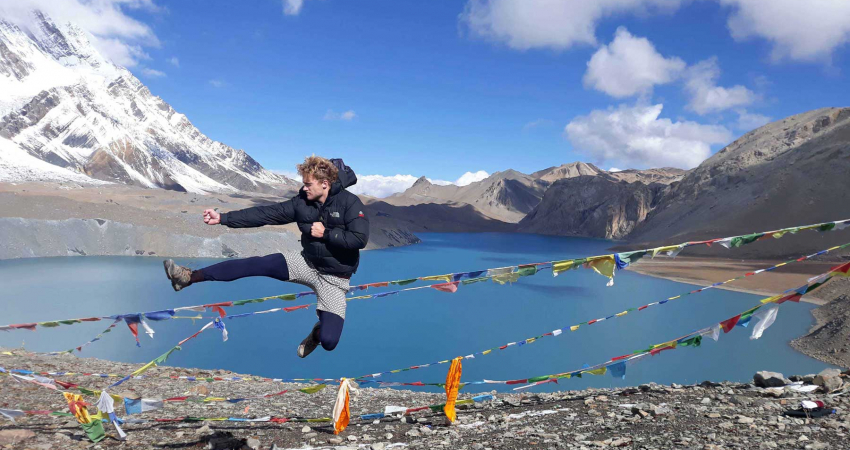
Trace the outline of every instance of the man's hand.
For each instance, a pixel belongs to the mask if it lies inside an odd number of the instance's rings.
[[[203,219],[206,224],[211,225],[215,225],[220,224],[220,213],[219,213],[213,209],[206,209],[203,213]]]
[[[315,222],[312,224],[311,231],[311,235],[316,238],[322,238],[324,235],[325,229],[324,225],[320,222]]]

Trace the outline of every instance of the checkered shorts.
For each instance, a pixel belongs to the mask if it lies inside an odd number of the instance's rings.
[[[345,278],[318,272],[303,256],[299,251],[283,252],[289,271],[289,281],[307,286],[316,292],[318,300],[317,310],[326,311],[338,315],[345,320],[346,304],[346,295],[350,286],[350,280]]]

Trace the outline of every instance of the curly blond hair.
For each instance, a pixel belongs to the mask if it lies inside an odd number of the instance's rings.
[[[297,165],[297,172],[303,177],[310,175],[318,181],[327,181],[330,185],[338,179],[338,169],[332,162],[325,158],[313,155],[305,158],[304,163]]]

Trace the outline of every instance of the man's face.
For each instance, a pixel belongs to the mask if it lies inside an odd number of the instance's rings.
[[[329,188],[329,185],[327,181],[318,181],[311,175],[303,176],[303,187],[302,189],[305,193],[308,200],[315,201],[319,200]]]

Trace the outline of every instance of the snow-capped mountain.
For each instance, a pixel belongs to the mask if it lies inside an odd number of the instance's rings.
[[[84,182],[113,182],[201,193],[242,191],[269,192],[292,189],[294,181],[265,169],[245,152],[208,138],[166,102],[154,95],[130,72],[104,58],[91,44],[85,32],[71,23],[57,24],[40,12],[34,11],[32,25],[22,28],[0,17],[0,181],[61,180]]]

